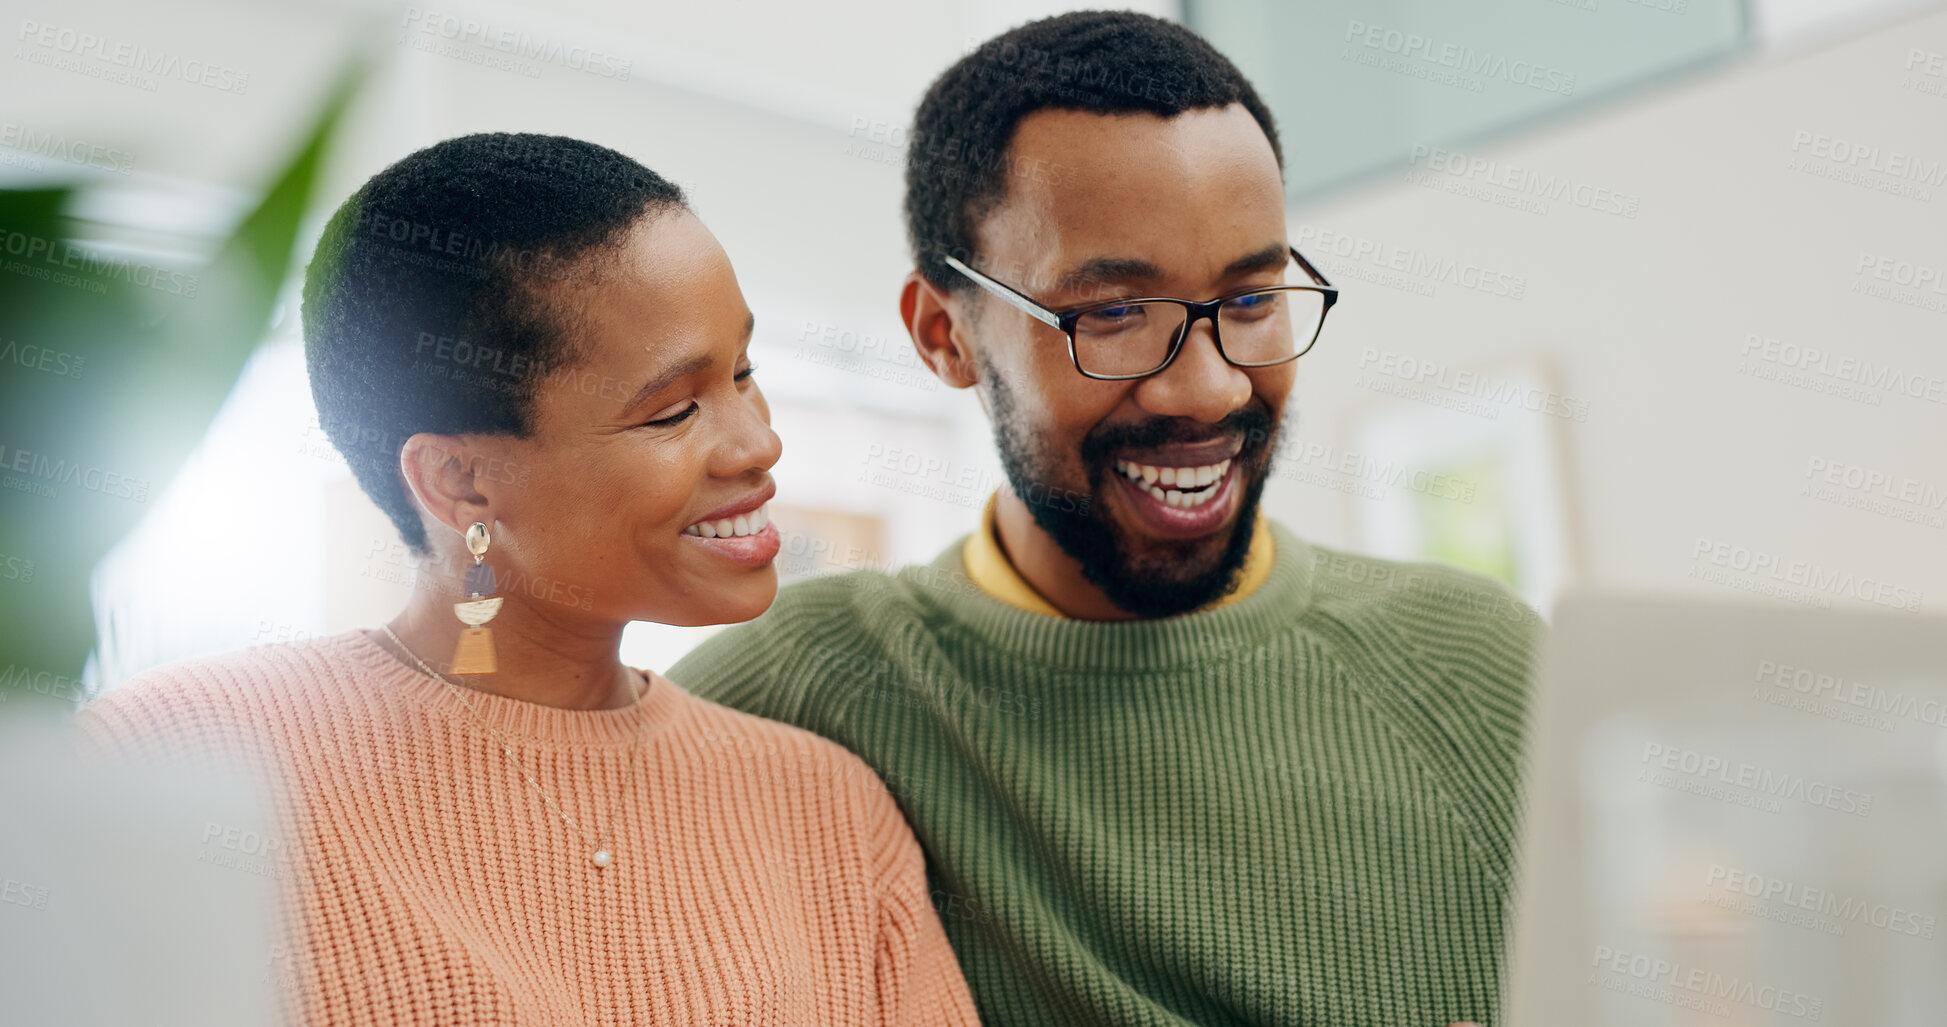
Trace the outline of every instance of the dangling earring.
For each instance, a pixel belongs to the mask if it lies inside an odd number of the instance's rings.
[[[491,632],[484,625],[496,615],[504,599],[493,595],[497,587],[493,568],[483,562],[490,542],[486,524],[474,521],[466,532],[466,546],[475,559],[465,574],[464,591],[467,600],[454,604],[456,615],[468,626],[458,640],[450,668],[454,674],[493,674],[497,667]]]

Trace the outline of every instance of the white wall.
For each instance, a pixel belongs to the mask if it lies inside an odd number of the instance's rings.
[[[1588,403],[1585,422],[1540,417],[1506,406],[1499,417],[1549,422],[1566,446],[1582,585],[1684,590],[1735,598],[1743,589],[1691,578],[1700,539],[1817,566],[1825,576],[1880,582],[1918,594],[1924,612],[1947,610],[1947,506],[1947,291],[1922,290],[1931,310],[1849,291],[1877,280],[1856,272],[1862,258],[1915,262],[1947,275],[1947,77],[1908,73],[1947,50],[1947,15],[1938,11],[1780,58],[1760,58],[1556,127],[1464,153],[1639,199],[1634,219],[1553,201],[1543,215],[1403,180],[1412,167],[1395,180],[1293,215],[1294,234],[1307,227],[1474,264],[1526,280],[1520,300],[1438,283],[1434,297],[1341,275],[1344,296],[1316,350],[1304,358],[1294,402],[1302,437],[1348,445],[1350,421],[1376,394],[1355,384],[1365,350],[1470,369],[1536,353],[1559,368],[1559,393]],[[1932,400],[1856,385],[1863,403],[1754,377],[1788,368],[1746,348],[1751,336],[1809,349],[1894,370]],[[1858,510],[1802,494],[1817,460],[1863,468],[1921,488],[1931,525]],[[1911,156],[1919,196],[1900,196],[1822,176],[1840,165],[1813,155],[1819,135]],[[1355,543],[1372,502],[1286,482],[1272,500],[1282,517],[1323,541]],[[1334,260],[1325,246],[1312,247],[1331,267],[1377,273],[1373,258]],[[1874,605],[1824,592],[1835,607]],[[1439,181],[1480,185],[1482,181],[1438,172]],[[1745,574],[1744,581],[1790,585],[1766,574]],[[1863,500],[1863,491],[1838,486],[1836,494]]]

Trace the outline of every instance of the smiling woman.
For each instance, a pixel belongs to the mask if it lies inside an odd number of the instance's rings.
[[[332,217],[307,276],[304,309],[308,367],[322,427],[423,566],[405,610],[380,627],[177,663],[145,672],[84,710],[78,722],[88,749],[107,758],[238,761],[266,777],[282,813],[293,1022],[451,1023],[456,1009],[480,1023],[973,1023],[972,1004],[929,898],[921,854],[884,782],[836,743],[695,698],[662,676],[621,663],[621,632],[633,620],[697,626],[751,619],[774,601],[779,538],[765,511],[781,446],[746,352],[755,325],[727,256],[672,184],[618,152],[552,135],[473,135],[418,151],[374,177]]]

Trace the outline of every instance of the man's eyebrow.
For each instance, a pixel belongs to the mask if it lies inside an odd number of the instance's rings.
[[[1290,259],[1288,246],[1283,243],[1274,243],[1259,251],[1235,260],[1224,269],[1223,277],[1230,277],[1248,273],[1281,269]]]
[[[1141,258],[1093,257],[1065,273],[1057,280],[1055,291],[1062,292],[1091,285],[1134,282],[1155,281],[1163,277],[1162,271],[1155,265]],[[1273,243],[1260,250],[1234,260],[1223,269],[1222,277],[1228,278],[1243,274],[1280,269],[1289,259],[1289,250],[1285,243]]]
[[[1101,256],[1089,259],[1062,274],[1055,283],[1054,291],[1063,292],[1092,285],[1141,281],[1156,281],[1162,277],[1162,270],[1155,265],[1142,259]]]
[[[714,358],[710,354],[701,354],[667,369],[649,380],[632,396],[622,409],[625,411],[633,408],[655,394],[684,377],[700,372],[713,364]]]

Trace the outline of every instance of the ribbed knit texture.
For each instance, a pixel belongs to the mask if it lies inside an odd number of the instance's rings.
[[[303,643],[260,647],[148,671],[87,707],[79,717],[83,747],[94,754],[218,761],[265,770],[294,858],[283,890],[291,959],[271,970],[288,978],[289,1013],[299,1024],[782,1025],[974,1023],[973,1008],[927,893],[922,855],[884,785],[860,760],[820,737],[701,701],[657,675],[635,707],[577,712],[474,692],[470,697],[541,784],[593,836],[598,836],[624,780],[637,735],[644,735],[637,778],[613,830],[613,865],[595,868],[588,847],[537,795],[451,692],[355,631]]]
[[[762,618],[714,637],[668,672],[697,694],[808,728],[842,743],[902,786],[898,798],[927,853],[936,904],[988,1025],[1262,1024],[1421,1027],[1499,1019],[1528,682],[1540,621],[1498,582],[1445,567],[1358,558],[1308,544],[1274,522],[1278,561],[1269,579],[1250,596],[1219,609],[1136,623],[1059,620],[1016,609],[983,594],[963,576],[958,543],[928,567],[844,574],[790,586]]]

